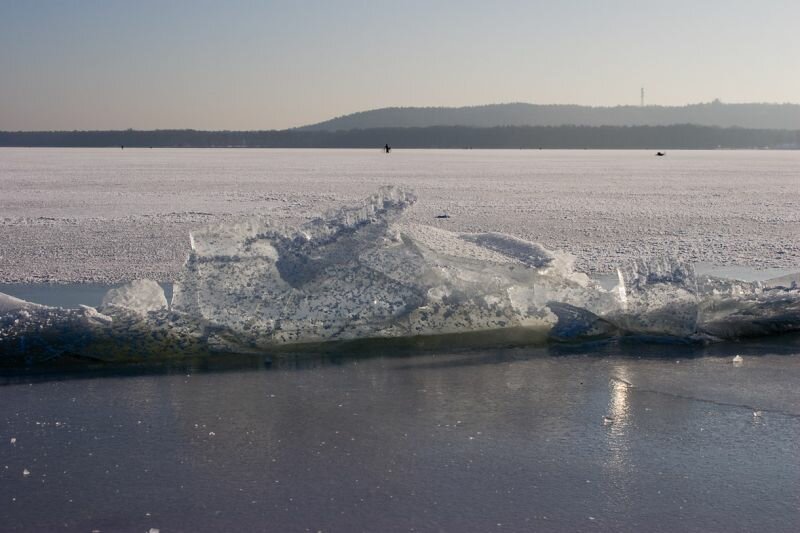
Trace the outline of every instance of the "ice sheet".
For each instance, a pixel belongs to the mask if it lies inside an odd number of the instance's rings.
[[[189,250],[188,232],[204,224],[232,224],[258,212],[278,223],[299,224],[345,202],[355,202],[383,185],[396,184],[414,188],[421,199],[406,215],[407,222],[467,233],[495,232],[539,243],[551,250],[563,250],[577,257],[576,268],[587,273],[612,273],[624,258],[676,256],[689,262],[794,269],[800,265],[800,189],[797,185],[800,151],[671,151],[667,158],[655,158],[650,151],[426,150],[395,150],[388,156],[377,150],[124,149],[0,149],[0,282],[91,282],[114,284],[147,277],[164,283],[175,279]],[[449,219],[434,218],[447,211]]]

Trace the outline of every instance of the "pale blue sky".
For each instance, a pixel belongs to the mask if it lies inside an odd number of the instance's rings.
[[[795,0],[549,1],[300,1],[0,0],[0,130],[137,128],[270,129],[301,125],[356,111],[385,106],[454,106],[516,101],[599,105],[638,104],[640,86],[645,85],[648,103],[669,105],[720,99],[724,101],[800,102],[800,2]]]

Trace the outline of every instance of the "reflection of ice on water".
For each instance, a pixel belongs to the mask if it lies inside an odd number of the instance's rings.
[[[629,389],[627,372],[624,366],[619,366],[614,369],[617,376],[612,382],[612,385],[609,406],[609,410],[614,420],[612,431],[616,432],[622,429],[628,423],[628,395]]]
[[[630,393],[629,374],[625,364],[616,364],[611,371],[612,377],[609,381],[609,395],[607,407],[608,417],[613,420],[603,428],[605,435],[606,454],[603,466],[612,485],[609,489],[615,491],[617,496],[616,505],[621,506],[627,505],[633,499],[629,493],[629,487],[635,472],[635,467],[632,463],[631,454],[631,446]],[[623,508],[617,510],[624,512]]]
[[[625,365],[617,365],[614,369],[614,377],[610,382],[608,409],[608,417],[610,421],[607,432],[608,444],[612,454],[611,465],[620,466],[624,463],[624,453],[627,449],[626,434],[629,428],[629,377]]]

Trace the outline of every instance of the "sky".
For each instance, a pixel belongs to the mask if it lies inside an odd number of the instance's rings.
[[[800,102],[800,3],[795,0],[661,0],[483,1],[459,0],[357,1],[141,0],[0,0],[0,130],[199,128],[203,129],[279,129],[313,123],[357,111],[390,106],[458,106],[508,102],[563,103],[605,106],[638,104],[640,87],[645,87],[647,104],[679,105],[720,99],[725,102]]]

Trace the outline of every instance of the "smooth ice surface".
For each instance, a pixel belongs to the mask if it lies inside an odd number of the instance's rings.
[[[140,278],[173,281],[190,249],[186,235],[199,225],[236,222],[255,212],[294,225],[335,206],[359,200],[385,184],[413,187],[421,199],[408,213],[409,221],[461,232],[494,232],[511,235],[577,256],[577,269],[589,273],[613,273],[621,258],[677,256],[688,262],[796,269],[800,261],[799,151],[670,151],[667,157],[656,158],[651,151],[425,150],[395,150],[387,156],[378,150],[94,149],[0,149],[0,282],[79,282],[118,283]],[[449,219],[434,218],[447,211]]]
[[[92,377],[0,385],[0,522],[4,531],[253,531],[372,531],[515,531],[794,532],[800,529],[800,388],[800,351],[785,339],[780,346],[734,344],[693,359],[683,346],[635,347],[563,356],[540,348],[461,354],[343,360],[269,371],[205,373],[186,371],[163,375]],[[739,352],[745,355],[741,367],[730,362]]]
[[[103,298],[110,289],[116,288],[112,285],[84,284],[63,284],[37,283],[27,284],[19,283],[17,284],[0,284],[0,293],[4,293],[27,301],[55,307],[76,308],[80,305],[88,305],[99,308]]]

